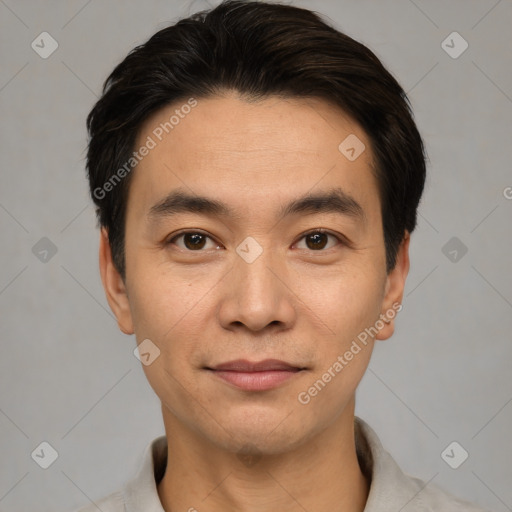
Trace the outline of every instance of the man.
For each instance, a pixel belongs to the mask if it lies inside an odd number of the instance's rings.
[[[381,445],[374,431],[363,420],[354,417],[355,391],[367,367],[375,341],[390,338],[401,303],[409,267],[408,249],[425,180],[425,154],[403,89],[369,49],[324,23],[315,13],[290,6],[260,2],[226,1],[211,11],[199,13],[155,34],[147,43],[134,49],[113,71],[87,121],[90,138],[86,165],[100,226],[100,272],[108,301],[124,334],[135,334],[146,377],[161,401],[166,434],[148,446],[140,473],[121,490],[82,510],[163,512],[360,511],[476,511],[480,509],[403,473]]]

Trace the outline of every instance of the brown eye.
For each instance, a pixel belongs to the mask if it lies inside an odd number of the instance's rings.
[[[195,233],[188,233],[183,235],[184,245],[189,249],[200,249],[204,247],[205,243],[205,236],[201,234]]]
[[[181,249],[194,252],[198,252],[202,250],[207,244],[207,240],[211,240],[211,238],[205,234],[195,231],[187,231],[179,234],[170,239],[167,243],[176,245]],[[175,243],[176,241],[182,239],[182,244]],[[218,248],[218,245],[214,246]]]
[[[306,249],[314,251],[321,251],[327,247],[329,238],[330,237],[339,243],[341,242],[340,238],[330,233],[323,230],[315,230],[303,235],[302,239],[305,239]],[[328,247],[328,249],[338,244],[334,243],[335,244]]]

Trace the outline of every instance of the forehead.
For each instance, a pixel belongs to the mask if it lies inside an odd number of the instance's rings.
[[[339,188],[369,206],[378,199],[376,183],[372,170],[372,157],[369,141],[364,131],[341,110],[321,100],[315,99],[288,99],[268,97],[263,100],[249,102],[232,93],[223,97],[198,98],[194,107],[186,109],[187,100],[169,105],[153,114],[142,126],[137,139],[136,149],[148,143],[152,148],[137,165],[133,172],[128,201],[139,216],[147,216],[153,206],[174,189],[188,189],[191,194],[221,196],[241,212],[254,207],[261,208],[278,198],[280,204],[287,197],[301,196],[316,189]],[[346,154],[347,142],[355,150]],[[362,152],[353,160],[353,151]]]

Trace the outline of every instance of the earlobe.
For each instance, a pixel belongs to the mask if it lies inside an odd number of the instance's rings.
[[[409,252],[410,234],[406,231],[397,253],[396,264],[393,270],[388,274],[386,279],[385,294],[382,305],[382,309],[380,317],[384,324],[384,326],[376,336],[376,339],[383,340],[387,339],[393,335],[394,331],[394,321],[401,308],[406,279],[410,268]]]
[[[100,232],[99,255],[99,264],[101,277],[107,300],[111,309],[115,315],[120,329],[122,332],[129,335],[134,333],[132,318],[126,287],[121,276],[115,267],[112,259],[112,255],[108,237],[108,233],[105,227],[102,227]]]

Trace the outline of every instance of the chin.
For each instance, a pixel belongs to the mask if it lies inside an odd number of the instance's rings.
[[[258,421],[235,421],[223,424],[225,431],[223,429],[223,439],[210,439],[216,444],[220,445],[227,451],[238,453],[254,453],[272,455],[277,455],[288,452],[302,445],[323,429],[320,424],[309,425],[303,421],[297,424],[298,417],[292,413],[287,417],[290,411],[281,412],[267,416],[264,422]],[[232,436],[226,435],[228,431]]]

